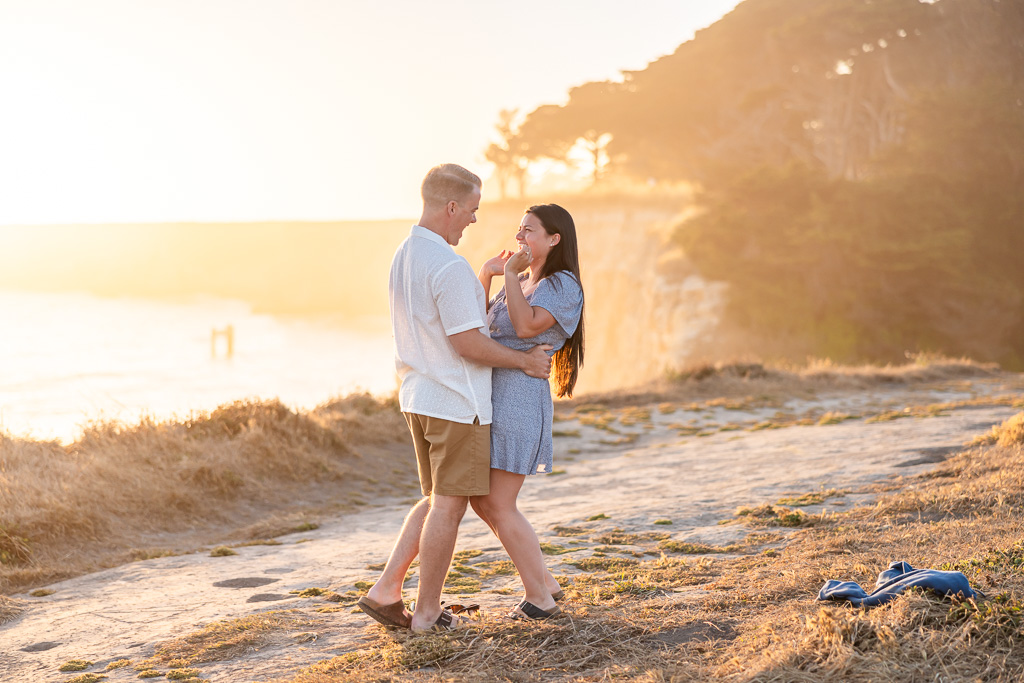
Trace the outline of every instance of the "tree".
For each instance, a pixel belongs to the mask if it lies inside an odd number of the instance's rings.
[[[622,83],[594,82],[571,89],[566,105],[543,105],[529,114],[519,127],[526,155],[567,161],[573,147],[590,155],[596,183],[605,168],[641,179],[684,180],[697,185],[700,212],[681,226],[677,237],[701,274],[730,283],[727,320],[744,331],[754,353],[781,338],[777,353],[801,360],[808,353],[848,360],[899,360],[905,350],[937,350],[1024,368],[1024,271],[1019,264],[1024,247],[1024,62],[1024,3],[1019,0],[745,0],[724,18],[645,69],[624,73]]]
[[[527,156],[522,137],[515,122],[518,113],[517,109],[504,109],[499,112],[499,121],[495,126],[501,142],[493,143],[485,150],[485,159],[494,165],[499,186],[501,199],[506,199],[508,184],[512,178],[518,182],[518,195],[520,199],[524,198],[526,177],[530,159]]]

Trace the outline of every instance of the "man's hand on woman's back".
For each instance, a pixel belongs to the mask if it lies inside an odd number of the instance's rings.
[[[477,328],[450,335],[448,338],[456,351],[461,357],[476,363],[493,367],[518,368],[530,376],[545,379],[550,376],[551,360],[547,353],[553,346],[545,344],[535,346],[528,351],[517,351],[507,347],[489,338]]]

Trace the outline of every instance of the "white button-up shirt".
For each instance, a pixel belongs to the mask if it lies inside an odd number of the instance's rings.
[[[478,328],[486,337],[486,303],[483,289],[468,261],[456,253],[441,236],[421,226],[414,225],[409,236],[398,248],[392,262],[389,284],[390,305],[396,352],[396,367],[401,383],[399,398],[401,410],[461,423],[472,423],[478,417],[480,424],[490,424],[492,416],[491,403],[491,368],[465,360],[455,350],[447,336]]]

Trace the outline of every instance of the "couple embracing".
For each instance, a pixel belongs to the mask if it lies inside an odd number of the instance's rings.
[[[382,624],[415,630],[458,628],[461,618],[441,605],[440,597],[455,547],[459,524],[469,504],[497,536],[515,565],[526,592],[509,614],[515,618],[546,619],[558,614],[562,590],[545,565],[535,531],[516,506],[517,495],[527,475],[552,471],[552,402],[548,380],[553,366],[557,395],[571,396],[584,353],[583,300],[575,225],[568,212],[554,204],[529,207],[515,235],[519,252],[505,251],[484,263],[476,275],[466,259],[453,252],[465,229],[477,220],[482,184],[480,178],[459,165],[445,163],[430,170],[422,184],[423,214],[393,258],[389,286],[397,368],[401,383],[399,400],[414,442],[423,498],[410,510],[380,578],[358,604],[362,611]],[[402,584],[415,557],[420,557],[416,610],[411,615],[402,600]],[[490,299],[493,278],[502,277],[505,285]]]

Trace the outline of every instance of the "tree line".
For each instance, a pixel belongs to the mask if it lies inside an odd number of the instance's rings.
[[[504,112],[502,139],[488,153],[499,174],[522,178],[529,164],[541,158],[565,160],[570,149],[586,149],[593,155],[595,184],[610,175],[655,182],[686,181],[698,189],[699,212],[679,226],[676,237],[695,267],[706,277],[731,283],[726,323],[748,337],[751,351],[770,347],[776,355],[800,358],[807,354],[847,361],[899,359],[909,350],[964,354],[1024,370],[1024,27],[1024,1],[1009,0],[746,0],[715,24],[643,70],[624,73],[621,82],[594,82],[572,89],[567,104],[539,106],[516,125],[514,112]]]

